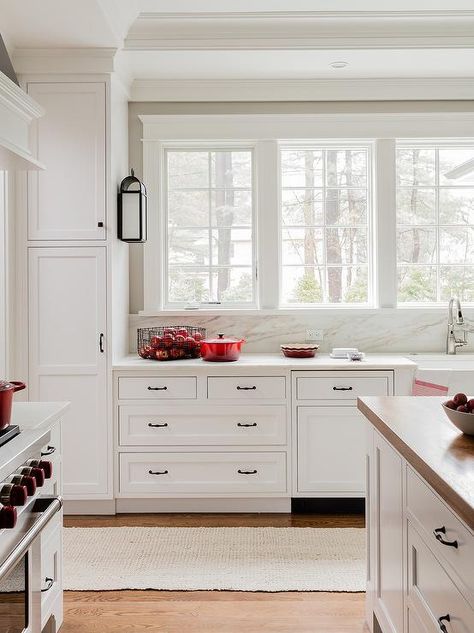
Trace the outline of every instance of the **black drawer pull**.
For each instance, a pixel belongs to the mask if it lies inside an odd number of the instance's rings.
[[[439,627],[442,632],[443,633],[448,633],[447,627],[445,626],[444,621],[449,622],[450,622],[450,617],[449,613],[444,616],[442,616],[437,620]]]
[[[257,423],[256,422],[250,423],[244,423],[238,422],[237,425],[239,427],[256,427],[257,425]]]
[[[44,452],[40,452],[42,457],[47,456],[53,454],[56,450],[56,448],[52,446],[48,445],[46,450]]]
[[[446,534],[446,530],[445,526],[441,526],[443,527],[438,528],[433,531],[433,534],[438,541],[444,545],[456,548],[457,550],[458,546],[458,542],[457,540],[451,541],[446,541],[442,536]]]
[[[150,390],[163,391],[167,390],[167,386],[157,387],[148,386],[147,389]]]
[[[334,386],[333,389],[335,391],[349,391],[353,390],[353,388],[352,386],[346,387],[340,387]]]
[[[41,589],[41,592],[44,593],[50,590],[54,584],[54,579],[47,577],[45,578],[46,586],[45,588]]]
[[[155,423],[149,422],[147,427],[158,428],[168,427],[168,423]]]
[[[248,471],[243,471],[245,470],[238,469],[238,473],[241,474],[250,475],[257,474],[258,471],[256,469]]]
[[[236,386],[237,390],[255,390],[258,388],[255,385],[254,386],[246,387]]]
[[[168,474],[169,471],[168,470],[160,471],[156,471],[148,470],[149,474],[154,475],[163,475]]]

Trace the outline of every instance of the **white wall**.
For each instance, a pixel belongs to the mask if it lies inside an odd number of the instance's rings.
[[[438,309],[410,309],[394,311],[361,311],[354,316],[354,311],[316,309],[290,315],[266,315],[210,316],[194,314],[190,317],[173,317],[153,318],[136,316],[143,307],[143,245],[130,245],[130,351],[135,351],[136,327],[180,322],[207,327],[209,335],[219,332],[243,336],[248,340],[247,351],[278,351],[280,342],[303,341],[307,327],[317,327],[325,330],[325,339],[321,346],[323,350],[330,350],[333,346],[355,345],[366,351],[407,352],[444,351],[446,331],[446,311]],[[303,113],[418,112],[474,112],[474,101],[460,101],[414,102],[400,101],[396,102],[303,102],[269,103],[129,103],[129,148],[130,166],[134,167],[138,176],[142,174],[142,129],[138,114],[288,114]],[[474,351],[474,335],[471,335],[471,342],[466,351]],[[465,310],[465,315],[474,319],[474,310]]]

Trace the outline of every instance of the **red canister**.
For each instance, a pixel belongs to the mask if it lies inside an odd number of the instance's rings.
[[[25,383],[16,381],[0,381],[0,431],[8,427],[10,423],[13,397],[13,393],[26,388]]]

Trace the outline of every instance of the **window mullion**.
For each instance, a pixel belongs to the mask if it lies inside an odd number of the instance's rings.
[[[258,268],[258,281],[259,307],[265,309],[276,309],[279,304],[279,290],[281,282],[279,249],[280,239],[280,222],[279,163],[278,142],[274,140],[262,140],[257,143],[256,152],[256,172],[257,176],[256,197],[257,218]]]
[[[394,139],[377,139],[375,149],[375,209],[376,213],[375,220],[375,254],[374,258],[376,297],[377,305],[382,308],[392,308],[397,306],[397,236],[396,213],[396,168],[395,153],[396,145]]]

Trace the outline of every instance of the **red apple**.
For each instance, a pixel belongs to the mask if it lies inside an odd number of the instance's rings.
[[[164,335],[170,334],[171,335],[174,337],[176,334],[177,333],[175,328],[165,328],[164,331]]]
[[[168,360],[169,358],[169,354],[168,350],[164,349],[159,349],[155,351],[156,359],[161,361],[164,360]]]
[[[474,411],[474,398],[471,398],[467,403],[466,405],[469,409],[470,411]]]
[[[183,335],[178,333],[175,338],[175,342],[178,347],[183,347],[185,340],[186,337]]]
[[[457,393],[453,398],[454,403],[459,407],[461,405],[465,405],[467,402],[467,396],[463,393]]]
[[[469,413],[469,409],[464,405],[461,405],[457,407],[457,411],[465,413]]]
[[[445,402],[445,406],[450,409],[455,410],[457,407],[456,403],[452,400],[447,400],[449,401]]]
[[[183,328],[177,330],[177,335],[183,336],[185,338],[189,336],[189,333],[187,329]]]
[[[152,348],[157,349],[160,347],[162,341],[162,337],[158,336],[152,336],[150,342]]]
[[[198,342],[202,341],[203,337],[203,336],[200,332],[196,332],[193,336],[194,340],[197,342]]]
[[[143,348],[144,353],[146,358],[152,358],[154,353],[154,351],[152,347],[148,345]]]
[[[190,349],[194,349],[196,346],[196,342],[194,338],[190,336],[189,336],[185,338],[185,345]]]
[[[169,355],[171,359],[177,359],[181,358],[181,354],[182,350],[177,348],[173,348],[169,351]]]
[[[174,338],[173,334],[169,333],[165,333],[163,337],[162,342],[163,346],[168,349],[170,349],[174,344]]]

